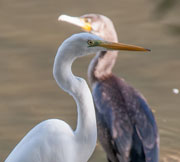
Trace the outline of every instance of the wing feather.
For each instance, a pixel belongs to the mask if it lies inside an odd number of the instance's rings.
[[[139,158],[143,161],[150,162],[158,162],[158,135],[157,126],[155,121],[154,116],[151,111],[143,97],[136,91],[130,86],[122,80],[114,76],[112,76],[107,79],[101,82],[97,83],[93,90],[93,96],[96,108],[97,121],[98,125],[98,133],[99,139],[101,143],[107,154],[109,161],[117,162],[120,161],[126,162],[136,160]]]

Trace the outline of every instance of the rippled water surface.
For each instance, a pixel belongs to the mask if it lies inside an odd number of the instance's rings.
[[[52,70],[54,58],[58,47],[64,39],[76,32],[81,32],[78,28],[65,23],[58,23],[57,19],[60,14],[67,14],[77,16],[87,13],[100,13],[110,17],[113,21],[117,30],[120,42],[135,44],[144,46],[152,49],[152,52],[147,55],[140,53],[124,52],[120,52],[114,71],[119,76],[125,78],[127,82],[134,86],[144,94],[152,108],[157,120],[160,134],[160,160],[165,162],[170,161],[174,162],[179,161],[180,157],[180,94],[173,93],[172,88],[180,89],[180,21],[179,17],[180,13],[180,3],[178,3],[169,10],[159,14],[155,1],[141,0],[127,0],[111,1],[105,0],[101,1],[86,1],[80,0],[76,1],[70,0],[56,0],[52,1],[44,0],[29,1],[25,0],[1,0],[0,3],[0,161],[3,161],[15,146],[30,129],[43,120],[51,118],[60,118],[68,122],[74,129],[76,124],[76,108],[74,100],[57,86],[52,76]],[[73,72],[77,75],[81,76],[87,79],[86,74],[87,67],[92,57],[90,56],[77,60],[73,65]],[[93,156],[89,161],[104,162],[106,157],[99,143]]]

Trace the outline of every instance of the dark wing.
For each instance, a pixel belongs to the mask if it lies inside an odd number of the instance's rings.
[[[98,133],[99,141],[100,141],[107,154],[109,161],[116,162],[128,162],[132,141],[133,128],[131,122],[127,113],[126,104],[123,95],[117,86],[118,86],[115,79],[114,81],[114,78],[109,78],[105,80],[96,84],[96,85],[93,89],[93,96],[95,104],[97,117]]]
[[[131,154],[131,158],[133,162],[132,150],[133,151],[134,151],[139,158],[138,154],[139,155],[143,153],[141,153],[140,143],[142,144],[142,148],[144,153],[145,159],[146,162],[158,162],[159,139],[157,125],[153,114],[151,110],[145,100],[143,96],[133,88],[126,83],[121,83],[123,82],[119,79],[115,77],[119,85],[118,87],[120,87],[123,85],[124,88],[120,88],[123,89],[123,94],[125,101],[128,114],[132,124],[135,129],[133,135],[133,140]],[[143,157],[143,156],[144,155],[140,156]]]
[[[158,162],[158,133],[156,123],[153,114],[144,100],[134,89],[122,80],[114,76],[111,76],[105,80],[96,84],[95,88],[93,90],[93,96],[96,108],[97,119],[98,127],[98,133],[99,139],[105,150],[109,159],[114,162],[119,161],[123,162],[130,161],[134,162],[134,160],[139,162],[143,161],[150,162]]]
[[[158,162],[159,146],[159,139],[157,125],[153,114],[151,110],[148,106],[146,102],[140,95],[136,95],[137,105],[138,109],[138,113],[135,114],[133,118],[133,119],[135,122],[135,126],[137,133],[139,137],[142,142],[145,155],[146,162]]]

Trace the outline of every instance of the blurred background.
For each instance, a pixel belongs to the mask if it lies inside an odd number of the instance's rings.
[[[29,1],[25,0],[1,0],[0,3],[0,161],[4,161],[7,156],[28,131],[41,121],[51,118],[59,118],[64,120],[74,128],[76,125],[76,106],[74,100],[57,86],[53,78],[52,73],[53,62],[57,49],[64,39],[75,33],[80,32],[80,29],[67,23],[58,22],[57,19],[60,14],[67,14],[73,16],[79,16],[89,13],[99,13],[107,16],[112,19],[117,30],[120,42],[138,45],[149,48],[153,51],[147,54],[128,52],[120,52],[114,71],[117,75],[126,79],[126,81],[142,92],[147,99],[155,115],[158,124],[160,136],[160,162],[176,162],[180,161],[180,94],[177,92],[180,87],[180,1],[176,0],[98,0],[85,1],[83,0],[33,0]],[[77,60],[73,65],[73,72],[78,75],[87,79],[86,71],[89,63],[93,56],[89,56]],[[102,162],[106,161],[105,154],[98,143],[97,147],[89,162]]]

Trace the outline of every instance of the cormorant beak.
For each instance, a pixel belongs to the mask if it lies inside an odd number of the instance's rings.
[[[131,45],[120,43],[108,42],[104,41],[104,42],[102,41],[100,42],[99,42],[97,46],[103,47],[107,49],[117,50],[121,50],[134,51],[151,51],[150,49],[144,48],[139,46]]]
[[[73,17],[66,15],[60,15],[58,19],[58,21],[64,21],[80,27],[84,30],[88,32],[90,32],[92,28],[90,23],[85,20],[87,19],[78,17]]]

